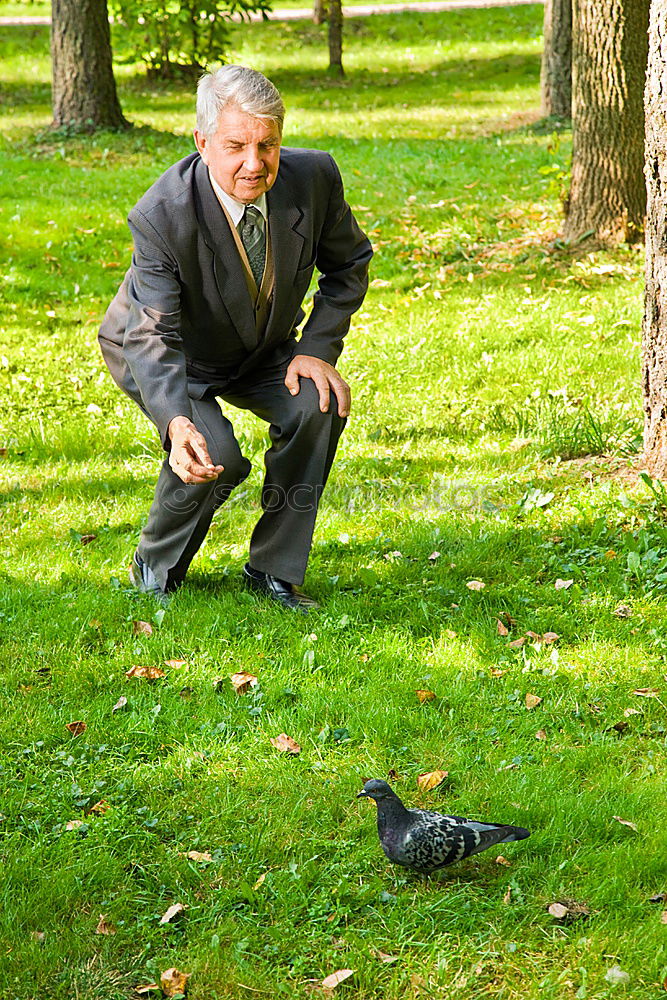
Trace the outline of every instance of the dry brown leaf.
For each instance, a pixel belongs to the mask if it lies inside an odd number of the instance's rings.
[[[39,931],[31,931],[31,938],[38,943],[43,943],[45,939],[45,932]]]
[[[616,617],[623,618],[630,618],[633,613],[631,608],[628,605],[622,604],[614,609],[613,613]]]
[[[504,895],[502,899],[503,904],[509,904],[511,901],[512,891],[511,886],[508,886]]]
[[[548,910],[549,914],[559,921],[566,923],[570,923],[575,920],[584,918],[590,916],[590,909],[586,904],[570,899],[564,899],[556,902],[549,905]]]
[[[509,629],[500,619],[496,619],[496,624],[497,634],[500,636],[505,637],[509,635]]]
[[[126,673],[126,677],[131,678],[142,678],[150,681],[167,676],[164,671],[157,667],[149,665],[133,665]]]
[[[655,894],[648,899],[648,903],[654,904],[667,903],[667,892]]]
[[[185,994],[187,989],[187,984],[190,974],[179,971],[175,967],[162,972],[160,979],[160,985],[164,996],[169,997],[173,997],[179,994]]]
[[[181,659],[170,659],[163,662],[168,667],[173,669],[177,669],[186,665],[188,661]]]
[[[661,923],[666,924],[667,924],[667,910],[661,912]]]
[[[354,975],[355,970],[349,969],[341,969],[331,974],[322,980],[320,984],[323,989],[328,990],[333,990],[340,984]]]
[[[433,551],[428,557],[428,561],[434,563],[440,556],[441,555],[439,551]]]
[[[427,792],[437,788],[448,776],[448,772],[443,770],[434,770],[434,771],[421,774],[418,776],[417,781],[418,788],[422,791]]]
[[[148,621],[137,620],[132,622],[133,628],[133,636],[143,635],[149,636],[153,635],[153,626]]]
[[[619,816],[613,816],[614,820],[638,833],[638,829],[635,823],[631,821],[623,819]]]
[[[258,683],[258,679],[254,674],[243,672],[236,672],[230,676],[231,683],[235,691],[239,696],[247,692],[249,688],[253,687]]]
[[[157,983],[149,983],[151,984],[146,984],[136,987],[135,988],[134,992],[140,995],[145,995],[151,992],[156,991],[161,991],[161,986]]]
[[[110,803],[105,799],[101,799],[87,810],[86,809],[87,814],[101,815],[107,811],[111,808]]]
[[[83,721],[79,720],[66,724],[67,730],[71,733],[73,737],[77,737],[87,730],[87,724]]]
[[[511,867],[511,862],[507,860],[504,856],[500,855],[495,858],[495,863],[507,867]]]
[[[467,588],[472,591],[480,591],[484,589],[486,585],[483,581],[473,579],[467,582],[466,585]]]
[[[607,729],[606,732],[615,731],[621,734],[629,728],[629,723],[625,719],[617,722]]]
[[[69,820],[64,829],[69,832],[77,829],[84,825],[84,821],[79,819]]]
[[[521,637],[516,639],[510,642],[509,645],[510,648],[519,648],[523,646],[526,642],[526,636]]]
[[[391,964],[399,960],[399,956],[393,956],[382,951],[378,949],[374,953],[377,958],[384,964]]]
[[[543,699],[536,695],[531,693],[527,693],[525,697],[525,704],[527,709],[531,710],[536,707],[541,703]]]
[[[543,741],[547,739],[547,734],[545,730],[543,729],[539,729],[535,734],[535,738],[539,740]]]
[[[126,707],[128,703],[128,699],[125,696],[121,696],[117,702],[112,708],[112,713],[119,711]]]
[[[651,688],[639,688],[632,691],[635,696],[658,698],[660,693],[659,689]]]
[[[436,699],[436,695],[434,691],[423,689],[419,689],[414,692],[420,704]]]
[[[570,589],[569,588],[573,585],[574,579],[565,580],[558,577],[555,582],[554,586],[557,591]]]
[[[642,713],[638,710],[630,707],[624,710],[624,717],[628,718],[634,715],[639,715]]]
[[[95,933],[99,935],[112,935],[116,934],[116,928],[106,920],[106,916],[100,913],[98,924],[96,928]]]
[[[392,768],[389,771],[387,776],[389,781],[397,781],[401,780],[401,776],[399,774],[396,770]]]
[[[490,676],[494,678],[499,678],[503,676],[506,672],[506,671],[499,668],[492,667],[490,670]]]
[[[187,909],[187,905],[180,903],[175,903],[170,906],[160,919],[160,924],[164,925],[169,923]]]
[[[264,871],[258,878],[255,882],[252,887],[255,892],[261,887],[264,882],[266,878],[268,873]]]
[[[79,540],[81,545],[85,546],[89,544],[96,539],[97,536],[94,534],[83,534]]]
[[[301,748],[291,737],[284,733],[280,733],[277,737],[270,738],[270,742],[275,748],[281,752],[285,752],[294,755],[301,753]]]
[[[202,863],[207,862],[212,862],[213,860],[212,855],[208,852],[200,852],[193,850],[187,852],[186,857],[191,860]]]
[[[559,635],[553,632],[549,631],[543,634],[541,641],[546,644],[550,644],[558,640]]]

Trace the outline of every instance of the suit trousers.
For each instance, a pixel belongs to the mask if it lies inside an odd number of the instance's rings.
[[[193,422],[205,438],[213,463],[225,466],[217,480],[202,484],[184,484],[164,459],[154,498],[138,547],[138,554],[151,569],[162,589],[172,590],[182,582],[191,562],[208,532],[214,513],[251,471],[250,461],[242,455],[230,420],[221,412],[216,396],[236,407],[249,410],[268,423],[271,445],[265,454],[265,476],[261,497],[262,514],[251,535],[249,560],[252,567],[294,584],[303,583],[319,502],[331,468],[338,442],[347,420],[338,415],[336,397],[332,394],[328,413],[321,413],[316,385],[310,378],[300,378],[300,392],[293,397],[284,383],[289,359],[253,371],[224,386],[211,385],[202,399],[191,399]]]

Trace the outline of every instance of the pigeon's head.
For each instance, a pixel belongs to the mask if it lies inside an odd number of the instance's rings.
[[[362,790],[358,793],[357,798],[366,797],[373,799],[377,802],[389,798],[395,798],[395,794],[387,782],[376,779],[371,779],[365,783]]]

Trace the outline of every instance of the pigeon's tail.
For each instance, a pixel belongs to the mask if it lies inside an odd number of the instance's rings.
[[[506,843],[518,841],[528,838],[530,835],[530,831],[524,828],[518,827],[508,826],[503,828],[506,835],[498,843]]]

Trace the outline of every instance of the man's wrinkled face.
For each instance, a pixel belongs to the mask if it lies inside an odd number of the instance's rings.
[[[224,109],[219,118],[217,131],[207,139],[196,129],[194,135],[196,146],[214,179],[226,193],[243,203],[251,203],[272,187],[277,175],[280,157],[281,135],[278,125],[273,121],[257,118],[242,111],[237,107],[231,106]]]

